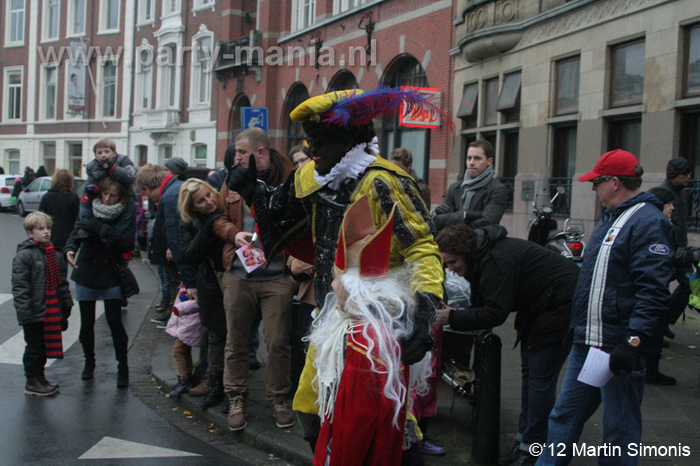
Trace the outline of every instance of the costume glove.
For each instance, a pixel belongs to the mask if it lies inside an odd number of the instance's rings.
[[[227,185],[230,190],[238,192],[244,199],[249,206],[251,203],[257,181],[257,170],[254,153],[249,156],[249,164],[248,169],[239,165],[234,166],[229,173],[227,179]]]
[[[631,373],[634,369],[635,365],[641,356],[640,347],[634,347],[625,342],[623,342],[616,347],[610,355],[609,364],[610,370],[616,375],[620,375],[621,370]]]
[[[100,163],[100,167],[107,173],[112,175],[114,164],[114,163],[108,160],[104,160]]]
[[[97,196],[99,192],[99,188],[96,184],[90,184],[85,187],[85,193],[93,198]]]
[[[425,355],[433,346],[433,341],[430,335],[431,325],[434,320],[435,312],[439,299],[434,295],[427,293],[420,293],[418,296],[418,307],[414,319],[414,333],[404,342],[402,359],[405,365],[409,365],[414,364],[422,360]]]

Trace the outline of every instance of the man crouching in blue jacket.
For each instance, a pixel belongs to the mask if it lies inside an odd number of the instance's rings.
[[[673,266],[673,228],[662,212],[655,197],[640,190],[643,170],[638,160],[632,153],[618,149],[602,155],[592,172],[580,177],[579,181],[589,181],[606,211],[594,230],[586,252],[573,300],[570,331],[573,335],[573,344],[562,389],[549,419],[548,440],[536,465],[568,464],[575,454],[574,447],[586,422],[603,401],[603,445],[607,448],[599,454],[598,464],[616,464],[635,465],[642,432],[641,406],[644,383],[644,366],[640,354],[652,346],[652,337],[657,331],[670,299],[668,286],[671,279]],[[591,348],[599,348],[610,354],[609,366],[614,375],[602,388],[594,387],[576,380]]]

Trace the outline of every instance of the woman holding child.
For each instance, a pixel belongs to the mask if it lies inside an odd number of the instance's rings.
[[[224,352],[227,334],[222,292],[217,274],[224,271],[222,264],[223,241],[213,232],[212,223],[221,216],[222,212],[217,208],[218,192],[206,182],[193,178],[184,182],[179,192],[178,207],[181,215],[180,234],[183,260],[193,266],[199,266],[196,285],[202,325],[208,329],[208,376],[210,392],[200,405],[204,409],[214,406],[224,400],[223,376],[224,366]]]
[[[121,310],[122,295],[118,278],[118,268],[125,260],[123,255],[133,249],[133,240],[135,233],[135,208],[126,186],[112,178],[105,178],[99,185],[99,196],[92,201],[93,218],[81,219],[77,221],[65,247],[67,261],[74,269],[71,277],[76,283],[76,299],[79,303],[81,318],[80,340],[85,356],[85,365],[81,377],[84,381],[92,379],[95,367],[94,332],[96,300],[103,300],[107,320],[111,333],[118,366],[117,387],[123,388],[128,386],[129,377],[127,357],[128,337],[122,323]],[[81,251],[76,260],[77,250]]]

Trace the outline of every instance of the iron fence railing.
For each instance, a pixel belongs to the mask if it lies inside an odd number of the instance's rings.
[[[568,177],[549,177],[549,195],[551,199],[560,187],[564,188],[563,192],[557,196],[553,203],[552,207],[554,216],[569,217],[571,210],[571,199],[572,179]]]
[[[515,177],[503,177],[498,180],[509,190],[508,201],[505,212],[508,213],[512,213],[513,211],[514,192],[515,184]]]

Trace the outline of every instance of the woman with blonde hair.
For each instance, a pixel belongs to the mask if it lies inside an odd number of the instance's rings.
[[[66,169],[59,169],[53,175],[51,182],[51,187],[41,200],[39,210],[49,215],[55,220],[52,229],[52,242],[56,248],[63,249],[76,221],[79,211],[79,207],[80,203],[78,195],[74,192],[74,178],[71,172]]]
[[[224,353],[227,331],[223,303],[223,295],[217,274],[223,272],[222,257],[223,241],[213,232],[213,222],[223,214],[217,204],[219,193],[205,181],[194,178],[185,181],[181,187],[178,200],[178,207],[181,216],[180,235],[183,261],[198,268],[196,287],[196,298],[199,304],[201,325],[208,330],[208,374],[207,381],[210,388],[206,398],[199,404],[204,410],[224,401],[223,375],[224,367]],[[180,394],[189,390],[189,380],[183,380],[175,388],[180,390]]]

